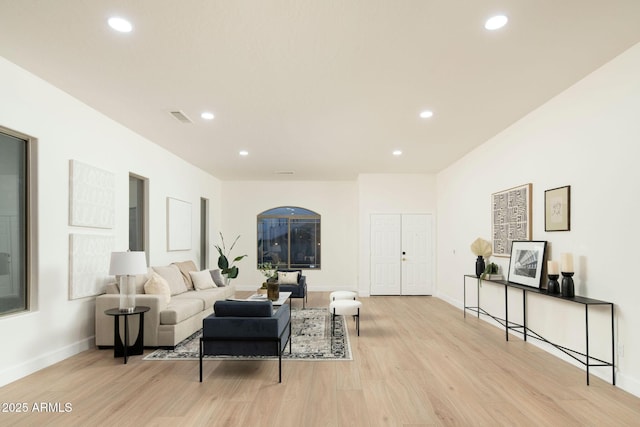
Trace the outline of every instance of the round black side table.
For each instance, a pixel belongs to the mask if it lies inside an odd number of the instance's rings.
[[[120,357],[124,357],[124,364],[127,364],[128,356],[133,355],[139,355],[143,354],[144,331],[144,313],[150,310],[150,307],[146,306],[136,306],[132,312],[124,312],[117,308],[109,309],[105,311],[106,315],[114,316],[114,358]],[[139,315],[139,322],[137,338],[135,342],[132,346],[128,345],[129,341],[129,335],[128,320],[129,316],[135,315]],[[120,335],[119,320],[120,316],[124,316],[124,342]]]

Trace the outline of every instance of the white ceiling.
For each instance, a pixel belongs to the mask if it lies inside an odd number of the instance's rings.
[[[353,179],[360,173],[434,173],[442,169],[614,57],[640,41],[640,0],[625,0],[179,0],[100,1],[96,0],[0,0],[0,54],[152,141],[221,179],[251,179],[334,180]],[[134,31],[126,35],[112,31],[105,21],[115,14],[132,20]],[[484,20],[500,11],[511,19],[505,28],[491,33],[483,28]],[[194,121],[190,124],[180,123],[168,113],[179,109]],[[417,116],[422,109],[433,109],[435,116],[425,121]],[[203,121],[199,115],[205,109],[216,114],[214,121]],[[400,158],[390,155],[395,148],[404,151]],[[240,149],[249,150],[249,157],[238,156]],[[275,171],[294,171],[293,175],[277,175]]]

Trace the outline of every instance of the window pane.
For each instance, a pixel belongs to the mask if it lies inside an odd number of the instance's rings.
[[[259,220],[258,225],[258,263],[270,262],[275,265],[286,268],[288,260],[288,219],[284,218],[264,218]]]
[[[269,262],[281,268],[297,268],[320,269],[320,216],[316,213],[303,208],[293,207],[279,207],[264,212],[258,215],[258,258],[258,264]]]
[[[26,275],[27,231],[27,141],[0,133],[0,315],[27,309],[27,279]]]
[[[145,231],[145,207],[144,180],[133,176],[129,176],[129,250],[134,251],[145,251]]]
[[[319,220],[290,219],[291,235],[291,268],[318,268],[320,264],[320,246]]]

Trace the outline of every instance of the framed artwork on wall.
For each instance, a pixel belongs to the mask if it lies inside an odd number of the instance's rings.
[[[570,231],[570,186],[565,186],[548,190],[545,191],[545,231]]]
[[[547,241],[513,241],[511,247],[511,255],[508,274],[508,281],[517,284],[539,288],[540,287],[542,275],[542,268],[544,263]]]
[[[111,253],[115,244],[115,238],[110,235],[100,235],[72,233],[69,236],[69,300],[78,299],[98,295],[104,292],[105,287],[108,282],[113,280],[113,277],[109,275],[109,265]]]
[[[531,216],[531,198],[532,184],[528,183],[517,187],[512,188],[492,194],[491,198],[492,210],[492,251],[494,256],[508,257],[511,253],[511,246],[513,241],[529,240],[532,234],[531,229],[532,225]]]
[[[75,160],[70,160],[70,178],[69,215],[69,225],[74,226],[98,228],[113,229],[115,222],[115,174]]]

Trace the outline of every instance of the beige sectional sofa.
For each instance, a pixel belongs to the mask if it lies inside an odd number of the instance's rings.
[[[144,347],[172,347],[202,328],[202,320],[213,312],[213,305],[215,301],[233,297],[235,293],[235,285],[224,285],[218,270],[207,271],[216,281],[208,281],[205,272],[199,272],[192,261],[185,261],[164,266],[150,267],[147,274],[136,276],[136,305],[150,307],[150,311],[144,314]],[[107,286],[107,293],[96,297],[95,313],[96,333],[96,345],[100,347],[109,347],[114,345],[114,317],[106,315],[104,310],[119,307],[119,292],[116,283]],[[138,315],[129,318],[130,336],[130,345],[136,338],[138,327]]]

